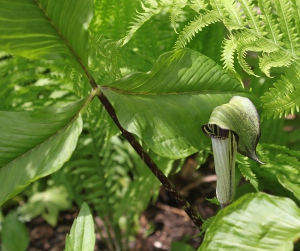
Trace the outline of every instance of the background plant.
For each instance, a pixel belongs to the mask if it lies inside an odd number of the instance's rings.
[[[95,101],[89,105],[92,97],[75,102],[80,98],[86,97],[92,88],[96,91],[97,83],[113,105],[121,125],[128,131],[135,134],[152,155],[156,163],[167,173],[169,160],[162,158],[176,159],[183,158],[210,145],[199,128],[206,122],[214,106],[227,102],[235,94],[249,96],[263,114],[261,144],[257,151],[267,165],[260,167],[239,155],[238,166],[244,176],[259,190],[266,188],[273,194],[292,198],[297,204],[299,197],[299,144],[298,119],[297,114],[299,107],[299,11],[299,1],[208,1],[151,1],[141,4],[137,1],[73,1],[70,9],[70,1],[52,5],[46,1],[17,1],[13,3],[2,0],[0,10],[0,43],[3,50],[1,57],[1,111],[38,111],[33,121],[40,117],[40,126],[47,121],[49,129],[39,128],[39,139],[30,145],[28,138],[22,141],[19,137],[16,145],[8,145],[8,139],[1,140],[1,146],[15,154],[8,156],[3,151],[1,158],[0,180],[6,180],[3,191],[7,191],[7,195],[1,195],[1,203],[15,195],[28,184],[59,169],[71,156],[83,127],[83,132],[72,157],[59,172],[52,175],[47,182],[42,180],[39,185],[42,190],[44,185],[63,185],[77,203],[88,202],[102,218],[108,217],[106,228],[112,228],[116,234],[120,233],[120,216],[124,215],[117,202],[120,197],[125,202],[127,197],[136,198],[141,195],[143,199],[138,207],[140,212],[150,198],[145,196],[151,188],[155,192],[158,185],[143,166],[140,159],[130,151],[127,143],[115,136],[118,130],[108,115]],[[225,233],[232,225],[224,224],[224,230],[215,227],[240,205],[247,205],[241,210],[246,212],[267,201],[265,211],[278,213],[278,198],[257,194],[252,198],[239,200],[221,214],[213,221],[203,248],[217,239],[214,234]],[[12,137],[19,133],[7,129],[27,124],[25,113],[1,113],[2,134]],[[300,236],[291,234],[293,228],[298,228],[299,210],[286,201],[280,204],[294,209],[290,214],[295,224],[284,232],[293,238],[282,241],[284,250],[291,250],[292,242]],[[24,177],[25,173],[20,172],[20,166],[28,166],[33,159],[39,168],[37,172],[20,183],[14,177]],[[48,144],[45,149],[53,154],[45,171],[46,162],[41,158],[34,158],[29,155],[28,150],[38,156],[41,141]],[[137,200],[126,206],[127,221],[136,213],[130,209],[136,207]],[[273,233],[273,229],[282,229],[283,225],[275,226],[269,225],[263,232]],[[69,108],[50,108],[39,113],[42,106],[63,107],[72,102]],[[119,248],[124,245],[117,237],[110,245]],[[245,234],[236,234],[241,240],[252,237],[250,231]],[[60,129],[55,123],[62,110]],[[159,56],[175,47],[179,50]],[[251,91],[242,88],[241,79]],[[141,73],[125,77],[134,72],[150,72],[146,74]],[[210,59],[224,66],[226,72]],[[219,248],[227,248],[225,243],[220,243]],[[278,236],[272,235],[271,240],[278,240]],[[278,118],[289,115],[290,120]],[[133,222],[126,221],[127,229]],[[192,50],[182,50],[186,45]],[[62,146],[52,151],[54,145]],[[169,80],[163,76],[175,76]],[[28,135],[33,136],[29,126]],[[12,178],[7,180],[8,172]],[[62,160],[58,164],[53,160]],[[205,95],[200,94],[206,89]]]

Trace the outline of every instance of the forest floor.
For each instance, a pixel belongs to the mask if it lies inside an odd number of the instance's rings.
[[[139,217],[140,224],[135,241],[130,244],[129,251],[166,251],[170,250],[172,241],[181,241],[190,244],[193,248],[197,249],[201,243],[203,236],[194,236],[199,234],[199,230],[182,209],[178,208],[176,201],[161,186],[159,198],[155,204],[150,204],[146,210]],[[215,197],[216,178],[211,160],[203,167],[196,170],[197,164],[194,158],[188,158],[180,172],[171,178],[180,192],[184,195],[191,205],[197,207],[201,216],[206,219],[216,214],[218,207],[205,199]],[[39,217],[26,224],[30,234],[30,246],[27,251],[63,251],[65,246],[65,240],[66,234],[70,232],[71,226],[78,213],[78,208],[73,208],[75,209],[60,213],[57,226],[52,227]],[[107,251],[109,250],[98,235],[97,236],[95,251]],[[94,223],[101,225],[101,219],[96,217]]]

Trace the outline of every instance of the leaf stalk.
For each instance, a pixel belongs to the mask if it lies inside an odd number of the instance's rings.
[[[115,111],[113,107],[107,98],[102,92],[97,96],[109,114],[124,136],[128,141],[141,158],[143,161],[162,184],[165,188],[177,202],[182,209],[186,212],[196,226],[201,230],[203,220],[199,213],[197,209],[192,207],[189,203],[180,193],[173,184],[158,167],[136,139],[133,134],[124,129],[121,125],[116,115]]]

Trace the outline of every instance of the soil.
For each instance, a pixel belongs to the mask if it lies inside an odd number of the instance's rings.
[[[183,241],[196,249],[200,246],[203,236],[194,236],[199,234],[199,230],[193,223],[184,211],[178,207],[176,202],[166,191],[162,186],[159,197],[155,204],[150,204],[146,210],[139,217],[140,224],[136,238],[130,245],[129,251],[166,251],[170,250],[172,241]],[[197,163],[193,156],[186,160],[182,170],[171,178],[180,192],[184,195],[191,205],[197,207],[202,217],[208,218],[216,214],[218,207],[207,201],[206,198],[211,198],[215,196],[215,183],[216,179],[211,161],[205,164],[205,168],[196,169]],[[27,224],[30,235],[30,246],[27,251],[60,251],[64,250],[65,244],[65,237],[70,231],[71,226],[78,213],[78,208],[74,208],[66,212],[60,213],[57,226],[53,227],[49,226],[40,216]],[[99,234],[97,237],[95,251],[107,251],[109,250],[102,241]],[[101,225],[101,218],[95,218],[95,223]]]

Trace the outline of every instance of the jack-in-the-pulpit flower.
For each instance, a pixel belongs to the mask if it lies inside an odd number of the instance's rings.
[[[216,107],[213,111],[209,120],[208,124],[202,126],[203,132],[211,138],[214,157],[216,176],[217,174],[217,186],[216,190],[217,198],[220,203],[222,208],[226,206],[232,202],[234,196],[235,182],[235,165],[236,153],[238,152],[262,164],[264,164],[258,158],[256,154],[256,148],[260,135],[260,123],[258,114],[256,109],[252,102],[247,98],[238,96],[234,96],[229,103]]]

